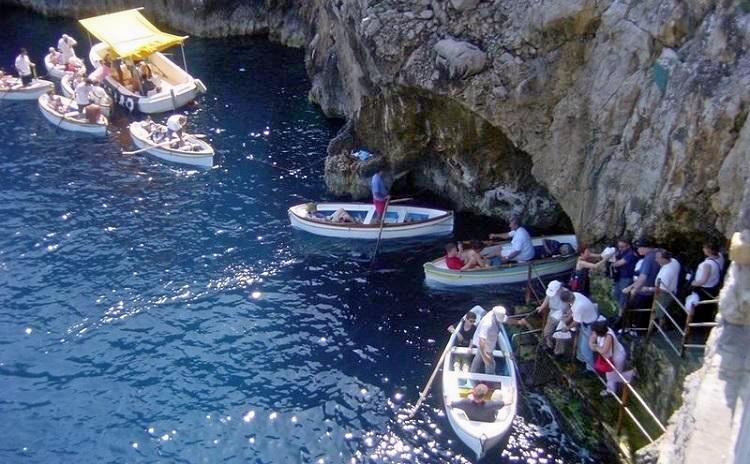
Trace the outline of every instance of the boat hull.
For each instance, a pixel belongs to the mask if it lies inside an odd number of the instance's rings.
[[[338,204],[320,204],[331,210],[342,208],[351,212],[358,211],[366,213],[363,223],[337,223],[311,219],[302,214],[303,205],[298,205],[289,209],[288,213],[292,227],[313,234],[326,237],[363,240],[377,240],[380,233],[380,226],[376,224],[369,224],[374,209],[372,205],[366,204],[342,203]],[[444,236],[453,234],[454,216],[452,212],[427,208],[421,208],[406,206],[393,206],[388,209],[389,213],[396,212],[404,215],[412,211],[427,214],[437,214],[436,217],[423,221],[398,224],[392,224],[387,222],[382,231],[381,240],[390,240],[429,236]]]
[[[425,281],[428,285],[441,287],[467,287],[471,286],[512,284],[526,282],[528,278],[529,265],[533,266],[532,277],[543,277],[567,272],[575,268],[577,258],[576,254],[564,257],[550,258],[518,263],[513,263],[484,270],[460,271],[448,269],[444,264],[444,257],[424,264]],[[541,244],[541,239],[551,239],[570,244],[577,249],[577,243],[574,235],[559,235],[557,236],[540,237],[533,240],[535,245]]]
[[[48,76],[57,79],[61,79],[67,75],[71,75],[75,73],[67,71],[56,66],[51,63],[48,58],[48,55],[45,55],[44,60],[45,67],[47,71]],[[86,66],[82,66],[84,67],[78,71],[82,74],[86,74]]]
[[[171,150],[164,148],[155,147],[153,143],[147,140],[139,128],[140,122],[135,122],[130,125],[130,133],[133,139],[134,144],[140,149],[150,147],[146,153],[162,160],[173,163],[187,165],[204,168],[211,168],[213,164],[214,151],[207,143],[208,151],[204,153],[195,153],[181,152],[177,150]]]
[[[101,122],[95,124],[82,122],[70,117],[66,117],[59,113],[52,111],[47,105],[47,96],[43,95],[39,97],[38,103],[41,113],[47,120],[58,128],[70,131],[84,133],[101,136],[106,135],[108,121],[105,116],[100,119]]]
[[[10,100],[14,101],[27,100],[36,100],[50,90],[54,89],[54,84],[53,82],[41,79],[35,79],[29,87],[7,90],[0,90],[0,100]]]

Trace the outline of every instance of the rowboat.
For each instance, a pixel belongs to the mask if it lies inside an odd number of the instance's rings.
[[[458,331],[454,332],[448,342],[448,352],[443,361],[442,386],[446,415],[452,428],[456,434],[476,455],[479,460],[490,450],[500,445],[506,440],[517,410],[518,394],[516,368],[509,339],[504,325],[500,324],[497,348],[492,352],[496,362],[496,374],[471,373],[468,368],[477,352],[477,348],[455,346]],[[501,398],[506,403],[496,414],[494,422],[482,422],[470,420],[464,411],[457,407],[448,407],[449,403],[466,397],[471,391],[472,387],[480,382],[488,386],[492,392],[492,399]],[[471,311],[477,314],[477,321],[487,312],[479,306],[475,306]]]
[[[516,262],[485,268],[463,271],[449,269],[446,264],[444,256],[424,264],[425,280],[428,285],[439,286],[471,286],[497,284],[510,284],[524,282],[528,279],[530,265],[533,277],[541,277],[558,274],[572,270],[576,266],[577,255],[574,253],[523,262]],[[549,239],[568,244],[576,251],[578,246],[575,234],[537,237],[531,240],[534,246],[541,246],[544,239]],[[510,252],[510,243],[506,242],[484,248],[481,253],[485,255],[502,249],[504,255]]]
[[[48,95],[44,94],[38,98],[38,104],[41,111],[45,118],[53,124],[61,129],[98,135],[106,135],[108,120],[105,116],[101,115],[96,123],[89,123],[86,118],[75,110],[76,106],[73,100],[61,96],[60,98],[64,108],[73,110],[64,113],[60,111],[53,109],[50,104]]]
[[[317,203],[315,215],[308,214],[308,204],[300,204],[289,208],[288,212],[291,224],[295,228],[317,235],[328,237],[355,239],[377,240],[380,230],[380,221],[373,222],[375,211],[373,204],[357,203]],[[389,205],[385,217],[385,223],[382,229],[382,240],[427,236],[449,235],[453,232],[454,216],[452,211],[406,205]],[[342,208],[358,222],[336,222],[326,219]]]
[[[65,76],[75,74],[70,71],[66,71],[66,66],[59,64],[52,64],[49,58],[49,53],[44,58],[45,67],[49,76],[57,79],[61,79]],[[77,72],[81,74],[85,74],[86,70],[85,64],[80,60],[81,67]]]
[[[0,87],[0,100],[35,100],[48,91],[54,89],[54,83],[43,79],[34,79],[29,86],[23,87],[21,85],[21,79],[13,77],[11,78],[7,78],[4,82],[7,86]]]
[[[194,78],[188,73],[183,49],[183,69],[159,52],[182,43],[189,37],[170,35],[159,30],[135,9],[79,20],[81,24],[93,35],[103,41],[90,48],[89,59],[95,68],[99,68],[104,57],[109,54],[113,61],[112,74],[104,79],[102,85],[116,103],[131,112],[138,111],[144,113],[160,113],[174,110],[187,104],[207,89],[201,80]],[[135,62],[147,64],[153,75],[152,81],[157,88],[144,95],[138,67]],[[121,61],[120,72],[114,68],[115,58]]]
[[[93,102],[100,106],[103,115],[109,118],[112,112],[112,99],[100,88],[97,90],[102,93],[93,99]],[[74,98],[74,93],[73,84],[74,74],[68,73],[61,78],[61,87],[63,95],[68,98]]]
[[[129,127],[129,131],[135,145],[140,149],[147,149],[146,152],[160,159],[171,162],[176,163],[208,168],[213,167],[213,162],[214,150],[209,144],[189,134],[184,135],[187,146],[184,145],[179,148],[172,148],[169,146],[160,145],[151,139],[150,133],[147,127],[149,123],[143,122],[132,122]],[[165,128],[161,125],[152,123],[157,128]]]

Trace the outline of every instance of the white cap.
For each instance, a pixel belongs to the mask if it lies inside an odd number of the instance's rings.
[[[555,280],[551,280],[548,284],[545,294],[550,297],[553,297],[558,293],[562,286],[562,282]]]
[[[503,306],[497,306],[493,307],[492,312],[495,318],[498,322],[498,323],[502,323],[505,322],[506,318],[506,308]]]

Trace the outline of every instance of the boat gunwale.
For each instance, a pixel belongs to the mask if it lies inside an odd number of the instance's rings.
[[[292,209],[301,205],[295,205],[288,209],[289,214],[294,216],[299,220],[317,226],[328,226],[321,228],[342,229],[379,229],[382,225],[377,223],[373,224],[367,224],[347,222],[333,222],[322,219],[312,218],[301,216]],[[407,228],[415,228],[443,221],[455,215],[454,212],[432,208],[423,208],[438,211],[446,211],[445,213],[422,221],[415,221],[407,223],[386,223],[382,226],[384,230],[388,229]],[[372,206],[366,203],[347,203],[366,206]]]

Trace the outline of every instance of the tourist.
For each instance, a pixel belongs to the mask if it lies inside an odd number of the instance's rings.
[[[588,247],[583,247],[576,264],[576,268],[569,281],[568,287],[571,291],[575,291],[590,297],[590,278],[589,274],[591,270],[595,270],[604,269],[607,260],[599,254],[591,252]]]
[[[27,50],[21,47],[19,55],[15,58],[15,67],[19,77],[21,80],[21,85],[24,87],[28,86],[32,81],[32,70],[36,65],[32,62],[31,62],[28,56]]]
[[[91,104],[90,94],[92,90],[92,84],[90,79],[86,78],[79,83],[75,86],[74,94],[75,100],[77,105],[79,113],[84,114],[85,107]]]
[[[599,356],[608,360],[622,375],[627,382],[631,381],[635,374],[635,370],[624,371],[626,362],[626,353],[624,348],[617,338],[613,330],[607,326],[606,321],[595,321],[592,326],[592,333],[589,338],[588,343],[589,348]],[[602,360],[596,360],[595,364],[597,372],[606,376],[607,389],[600,392],[601,396],[617,393],[617,384],[622,382],[622,379],[615,373],[610,364]]]
[[[458,327],[449,326],[448,331],[451,333],[457,332],[455,342],[456,346],[468,347],[470,345],[477,327],[476,325],[477,314],[471,311],[465,315],[460,323]]]
[[[459,254],[459,250],[455,243],[451,242],[445,245],[446,256],[445,257],[445,262],[448,269],[455,270],[460,270],[464,267],[465,263]]]
[[[462,242],[458,242],[458,248],[461,258],[465,264],[461,269],[462,271],[484,268],[489,266],[484,256],[482,256],[481,252],[484,246],[479,240],[472,240],[465,247]]]
[[[107,77],[111,76],[111,61],[105,57],[101,62],[100,67],[94,70],[88,77],[93,81],[100,83],[104,83]]]
[[[477,374],[484,366],[484,373],[489,374],[495,374],[496,364],[493,353],[498,341],[500,326],[506,319],[506,309],[502,306],[497,306],[483,316],[478,325],[472,341],[472,346],[476,346],[478,350],[477,354],[473,358],[470,371]]]
[[[6,73],[4,69],[0,67],[0,89],[9,89],[13,86],[14,82],[14,78]]]
[[[716,299],[719,293],[723,273],[724,261],[723,257],[716,246],[710,242],[705,242],[702,249],[705,259],[699,265],[696,271],[695,277],[690,284],[692,291],[692,295],[686,301],[686,308],[689,313],[693,313],[698,302]],[[701,305],[709,307],[701,313],[708,315],[700,319],[712,319],[716,306],[714,305]]]
[[[494,400],[488,399],[489,388],[484,383],[478,383],[472,390],[470,397],[465,398],[454,401],[447,401],[447,408],[458,408],[464,411],[469,420],[481,422],[495,422],[497,412],[507,403],[502,400]]]
[[[584,295],[580,293],[563,289],[561,293],[560,298],[563,302],[569,305],[571,310],[571,317],[567,324],[570,330],[578,329],[577,349],[576,356],[578,360],[585,363],[587,370],[594,371],[594,357],[588,342],[592,332],[591,326],[598,318],[598,312],[597,305]]]
[[[556,343],[558,339],[554,338],[553,334],[557,331],[567,306],[560,298],[561,292],[565,289],[560,281],[553,280],[548,283],[545,293],[545,297],[543,301],[535,310],[536,314],[541,314],[547,311],[547,315],[545,324],[543,328],[542,336],[546,347],[553,351],[555,355],[559,355],[564,352],[565,346],[564,342]]]
[[[183,137],[183,133],[184,127],[187,122],[187,116],[180,114],[174,114],[169,117],[166,122],[167,131],[167,138],[172,139],[174,135],[178,136],[180,142],[184,142]]]
[[[60,53],[53,47],[49,47],[48,49],[47,60],[54,66],[60,64]]]
[[[677,297],[677,293],[679,288],[680,264],[672,255],[671,253],[662,249],[656,250],[656,262],[659,264],[660,268],[656,278],[656,284],[661,291],[657,294],[656,317],[659,322],[663,324],[664,318],[664,311],[668,311],[672,303]],[[647,292],[656,293],[656,287],[652,287],[642,289]]]
[[[375,209],[375,214],[372,223],[379,222],[383,219],[385,212],[385,206],[390,197],[388,190],[385,185],[384,178],[385,172],[383,168],[379,168],[377,172],[373,176],[371,180],[371,185],[373,202]]]
[[[77,42],[71,37],[64,33],[60,39],[59,39],[57,47],[61,54],[60,59],[60,64],[67,64],[71,57],[76,57],[74,47],[77,46]]]
[[[140,81],[142,93],[145,97],[161,91],[161,88],[157,84],[154,76],[150,66],[144,60],[139,66]]]
[[[638,253],[643,259],[639,268],[636,280],[630,285],[624,288],[623,292],[628,298],[628,308],[639,309],[650,308],[653,300],[653,292],[642,291],[645,288],[654,287],[656,279],[660,266],[656,260],[656,250],[654,242],[648,238],[641,238],[634,244]]]
[[[75,56],[71,56],[65,65],[65,71],[70,72],[77,74],[82,74],[85,66],[82,60]]]
[[[51,89],[47,91],[48,101],[48,106],[54,111],[58,113],[64,114],[66,109],[64,104],[59,96],[55,94],[54,90]]]
[[[638,258],[628,239],[621,237],[617,242],[617,251],[614,257],[614,261],[610,266],[613,283],[613,296],[618,304],[618,317],[621,319],[628,300],[626,294],[622,291],[634,282],[635,268]]]
[[[339,208],[330,215],[327,219],[332,222],[342,223],[353,223],[357,222],[355,218],[349,214],[344,208]]]
[[[499,258],[500,262],[505,263],[511,261],[529,261],[535,258],[535,251],[529,233],[525,228],[521,226],[519,216],[513,215],[510,220],[510,231],[506,233],[493,233],[489,234],[489,239],[511,239],[510,251],[507,255],[503,256],[502,251],[500,251],[487,255],[491,264],[495,265],[493,258]]]

